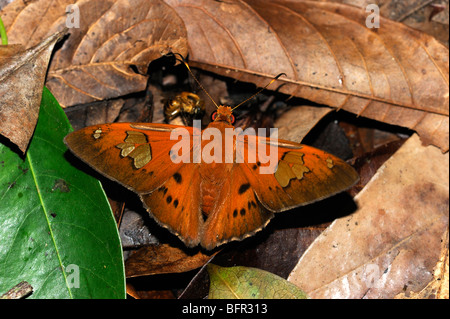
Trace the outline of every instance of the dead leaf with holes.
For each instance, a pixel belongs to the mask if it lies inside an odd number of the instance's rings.
[[[301,258],[288,279],[297,285],[313,298],[393,298],[401,293],[409,295],[421,291],[433,280],[433,273],[441,258],[442,245],[447,235],[449,215],[449,154],[443,154],[435,146],[422,147],[418,135],[413,135],[377,172],[371,180],[355,198],[359,208],[354,214],[337,219],[318,237]]]
[[[146,72],[148,64],[153,60],[171,51],[186,55],[187,51],[186,35],[183,23],[174,11],[161,0],[101,0],[79,1],[66,0],[55,2],[43,0],[29,2],[15,1],[4,8],[0,13],[7,29],[9,38],[14,41],[29,46],[39,42],[45,36],[65,27],[68,19],[71,25],[75,23],[77,14],[79,13],[79,27],[70,28],[70,35],[63,45],[55,54],[50,65],[46,84],[59,102],[64,107],[118,97],[145,90],[147,80]],[[76,9],[69,9],[66,14],[66,7],[74,4]]]
[[[277,80],[277,84],[284,84],[279,91],[380,121],[416,130],[424,143],[436,145],[444,151],[448,151],[449,139],[449,50],[434,38],[397,22],[380,17],[380,28],[368,29],[365,24],[368,13],[364,9],[336,3],[312,1],[296,1],[280,0],[274,1],[248,0],[213,1],[203,0],[165,0],[182,18],[187,28],[191,65],[216,73],[263,86],[274,76],[282,72],[288,75]]]
[[[65,31],[63,31],[50,36],[33,47],[26,49],[21,45],[14,44],[6,46],[0,46],[0,134],[6,137],[20,149],[24,153],[25,153],[34,131],[37,122],[46,72],[50,57],[56,42],[64,35]]]

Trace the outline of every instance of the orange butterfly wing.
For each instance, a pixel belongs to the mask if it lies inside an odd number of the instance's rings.
[[[88,127],[71,133],[65,138],[65,142],[72,152],[92,167],[107,177],[138,193],[142,201],[152,217],[161,225],[167,228],[185,242],[190,247],[198,245],[202,226],[201,207],[200,176],[197,171],[200,164],[174,163],[171,158],[171,149],[178,140],[170,140],[170,134],[177,128],[188,130],[190,140],[192,141],[192,128],[173,125],[139,123],[115,123]],[[192,154],[192,142],[189,147]]]
[[[262,207],[253,190],[253,188],[246,177],[243,170],[244,166],[238,163],[234,164],[229,176],[221,185],[221,190],[213,208],[205,223],[201,241],[201,245],[207,249],[211,249],[221,244],[234,240],[241,240],[250,236],[265,227],[274,214]]]
[[[87,127],[67,135],[64,141],[72,152],[93,168],[111,179],[118,182],[127,188],[138,193],[148,193],[159,187],[174,174],[179,170],[183,163],[174,164],[170,159],[169,153],[173,145],[179,141],[170,139],[170,133],[181,126],[172,125],[152,124],[113,123]]]
[[[234,150],[234,158],[241,156],[245,161],[228,164],[184,163],[174,163],[171,159],[171,149],[179,140],[170,140],[170,133],[181,126],[172,125],[116,123],[88,127],[69,134],[64,141],[75,154],[99,172],[138,193],[145,206],[157,222],[178,236],[187,246],[192,247],[200,244],[207,249],[212,249],[219,245],[232,240],[241,240],[264,228],[275,213],[313,202],[340,192],[350,187],[358,180],[358,176],[351,166],[334,156],[320,150],[293,142],[256,137],[256,144],[244,142],[243,154],[238,150]],[[269,174],[260,174],[260,169],[269,165],[249,161],[248,152],[257,152],[257,148],[267,148],[271,145],[277,147],[276,170]],[[188,127],[181,127],[188,130],[192,142],[193,129]],[[194,151],[191,143],[189,151],[192,160]]]
[[[272,145],[278,149],[277,164],[272,174],[260,174],[260,169],[269,165],[267,164],[245,162],[243,170],[257,197],[263,206],[272,212],[279,212],[315,202],[343,191],[354,185],[359,179],[357,172],[344,161],[324,151],[308,146],[285,140],[274,140],[258,137],[257,142],[258,148],[268,148]]]
[[[202,246],[209,249],[232,240],[240,240],[252,235],[266,226],[275,213],[311,203],[343,191],[355,184],[359,178],[355,170],[349,165],[337,157],[315,148],[288,141],[280,140],[276,141],[264,138],[256,137],[256,144],[248,143],[248,138],[244,137],[244,154],[239,154],[244,159],[243,163],[235,163],[229,177],[224,183],[216,204],[205,224],[201,242]],[[261,174],[260,169],[270,165],[249,161],[248,152],[258,152],[256,148],[267,148],[266,152],[269,153],[270,144],[277,147],[276,166],[271,174]]]
[[[182,166],[172,177],[165,181],[161,187],[149,194],[141,194],[140,196],[151,216],[155,218],[161,225],[167,228],[173,233],[177,235],[189,247],[193,247],[199,244],[203,222],[201,212],[201,206],[202,200],[200,186],[200,176],[198,173],[198,164],[191,163]]]

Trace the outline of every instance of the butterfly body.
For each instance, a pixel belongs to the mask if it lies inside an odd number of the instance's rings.
[[[120,123],[91,126],[72,133],[65,138],[65,142],[73,153],[101,173],[139,194],[144,205],[154,219],[175,234],[189,247],[200,245],[208,250],[224,243],[249,237],[266,226],[275,213],[313,202],[340,192],[352,186],[359,178],[352,167],[336,157],[318,149],[292,142],[245,134],[232,126],[234,118],[230,107],[220,106],[214,119],[205,130],[172,125],[136,123]],[[271,155],[263,160],[260,156],[259,150]],[[175,149],[184,139],[186,148]],[[188,150],[186,157],[179,152]],[[182,132],[175,139],[174,132]]]

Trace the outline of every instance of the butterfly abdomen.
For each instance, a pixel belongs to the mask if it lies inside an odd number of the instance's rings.
[[[202,202],[202,212],[206,218],[217,203],[223,186],[223,181],[229,178],[229,173],[233,165],[232,163],[202,163],[199,168],[199,174],[202,178],[200,187]]]

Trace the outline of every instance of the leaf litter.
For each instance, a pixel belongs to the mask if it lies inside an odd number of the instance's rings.
[[[229,50],[216,50],[218,45],[224,43],[222,40],[226,40],[227,35],[217,34],[215,29],[207,26],[211,26],[205,19],[198,19],[196,14],[187,14],[183,12],[189,6],[189,1],[173,1],[167,0],[166,3],[172,6],[177,11],[182,20],[174,19],[175,24],[177,21],[182,21],[186,25],[187,29],[184,36],[180,36],[179,38],[170,38],[168,46],[173,48],[180,45],[178,48],[187,48],[186,42],[183,43],[183,37],[186,37],[189,44],[191,65],[215,72],[216,73],[234,77],[245,81],[255,82],[258,85],[265,84],[271,73],[264,69],[264,67],[272,67],[274,65],[278,67],[284,63],[273,63],[273,64],[263,63],[261,64],[260,61],[272,59],[265,55],[274,55],[274,62],[282,56],[276,49],[276,46],[271,46],[270,50],[264,50],[255,45],[255,40],[249,41],[249,39],[254,39],[256,37],[258,39],[257,43],[264,42],[263,39],[269,35],[262,33],[262,36],[255,36],[258,32],[262,32],[261,30],[258,30],[257,25],[255,29],[250,28],[247,30],[251,35],[250,37],[246,34],[242,35],[242,41],[237,41],[238,54],[233,54],[233,50],[231,50],[231,55]],[[339,94],[333,91],[333,86],[338,87],[343,84],[346,78],[337,76],[336,78],[332,77],[332,73],[325,70],[321,74],[317,73],[318,71],[323,71],[316,68],[321,66],[328,67],[334,63],[326,63],[323,57],[327,55],[317,55],[321,59],[320,63],[310,59],[293,60],[302,70],[311,70],[314,68],[317,74],[322,75],[318,78],[318,83],[311,81],[311,79],[294,78],[295,83],[286,82],[282,91],[330,106],[344,108],[359,115],[377,118],[377,113],[384,113],[377,109],[377,112],[371,112],[370,110],[372,106],[375,109],[380,108],[379,101],[382,105],[384,102],[376,99],[376,94],[383,92],[383,87],[379,87],[372,83],[377,92],[366,92],[369,97],[369,104],[362,107],[359,106],[365,99],[363,95],[360,96],[358,91],[346,91],[338,92]],[[408,286],[403,286],[404,290],[399,293],[393,294],[400,291],[397,289],[401,284],[395,284],[391,294],[386,293],[384,295],[378,290],[376,284],[383,282],[379,277],[374,276],[378,274],[380,275],[380,271],[383,270],[384,277],[381,278],[387,282],[388,274],[391,275],[388,266],[388,272],[385,274],[384,271],[386,268],[380,267],[378,264],[378,268],[371,266],[371,264],[366,264],[364,269],[366,270],[367,278],[361,279],[366,284],[372,285],[370,290],[356,289],[353,295],[347,292],[347,295],[337,288],[330,295],[343,297],[356,296],[355,298],[366,297],[366,298],[377,296],[380,298],[388,296],[389,298],[415,296],[417,290],[423,289],[422,292],[433,285],[431,291],[435,292],[437,289],[433,283],[439,282],[441,278],[445,278],[445,273],[447,274],[447,282],[448,282],[448,243],[447,250],[441,249],[441,263],[443,266],[436,266],[436,269],[433,274],[432,270],[430,271],[429,263],[433,264],[436,258],[436,253],[430,253],[430,260],[425,268],[427,269],[428,273],[425,274],[417,272],[415,274],[413,271],[405,272],[405,277],[418,279]],[[118,81],[113,80],[113,85],[125,85],[123,91],[111,93],[112,91],[99,89],[103,84],[100,83],[106,77],[111,74],[106,71],[101,71],[95,76],[101,85],[94,90],[95,86],[82,88],[81,95],[69,94],[68,95],[64,88],[62,85],[61,101],[70,101],[66,104],[67,107],[72,104],[83,105],[86,101],[104,101],[105,98],[120,97],[129,93],[126,92],[135,92],[143,89],[145,86],[146,77],[142,75],[145,73],[146,62],[141,63],[131,59],[126,62],[127,65],[125,69],[121,69],[120,64],[118,66],[121,70],[128,70],[124,72],[136,80],[132,80],[123,78]],[[399,106],[395,102],[392,106],[388,103],[387,108],[381,108],[387,112],[392,111],[389,116],[385,116],[380,120],[416,129],[421,136],[423,141],[429,142],[439,145],[442,150],[448,149],[448,129],[442,123],[448,122],[448,103],[440,104],[438,103],[434,106],[438,108],[447,105],[447,109],[444,108],[444,117],[435,117],[434,115],[422,114],[419,117],[421,120],[414,125],[411,124],[416,115],[412,116],[395,116]],[[271,28],[267,28],[267,25],[264,25],[264,31],[267,31],[267,29],[276,35],[281,36],[284,32],[283,29],[277,29],[277,27],[266,14],[270,14],[270,8],[261,8],[259,1],[228,1],[227,3],[224,2],[209,2],[204,7],[203,10],[209,11],[212,17],[218,17],[222,14],[232,14],[234,19],[241,19],[242,13],[237,14],[233,7],[229,6],[230,2],[235,6],[235,9],[240,6],[248,8],[247,4],[259,12]],[[300,1],[311,6],[311,8],[316,8],[309,12],[300,10],[304,10],[299,4],[298,6],[287,4],[287,1],[278,1],[274,6],[288,8],[296,11],[298,16],[307,17],[308,19],[313,19],[308,21],[313,22],[313,24],[319,30],[317,34],[321,35],[327,39],[326,27],[323,25],[323,21],[317,20],[317,16],[314,16],[314,10],[321,10],[328,12],[333,12],[336,8],[339,8],[339,14],[352,16],[354,13],[355,17],[359,15],[354,9],[349,9],[338,4],[317,4],[317,6],[308,1]],[[2,11],[2,17],[4,17],[7,27],[14,19],[22,19],[21,23],[18,23],[14,27],[18,29],[11,31],[15,35],[28,40],[29,35],[20,28],[27,25],[24,21],[31,20],[30,12],[41,12],[35,8],[39,8],[41,5],[39,0],[31,3],[24,3],[17,0],[10,6],[15,9],[11,11]],[[441,56],[443,59],[444,66],[446,65],[448,71],[448,49],[443,49],[440,44],[434,42],[433,38],[424,36],[415,31],[410,32],[400,24],[393,24],[387,20],[382,20],[383,23],[394,29],[398,27],[396,31],[399,37],[403,36],[417,41],[417,43],[431,46],[427,48],[432,50],[438,57]],[[60,11],[49,12],[50,14],[47,15],[35,15],[43,21],[39,21],[39,27],[33,35],[32,41],[24,41],[32,45],[33,43],[36,43],[42,39],[46,34],[58,28],[64,23]],[[83,43],[90,43],[86,39],[96,39],[94,35],[88,35],[82,30],[71,30],[72,33],[71,37],[75,36],[73,39],[75,42],[66,42],[63,49],[55,54],[55,65],[70,65],[74,61],[72,56],[67,53],[73,50],[73,43],[77,43],[77,41],[81,41],[80,38],[85,38]],[[387,260],[385,257],[385,264],[382,263],[380,265],[391,265],[391,269],[398,269],[405,264],[399,261],[409,260],[407,257],[412,257],[408,255],[407,249],[402,250],[404,247],[402,245],[407,245],[403,242],[400,245],[402,247],[395,247],[395,249],[392,249],[391,255],[396,255],[396,258]],[[306,113],[291,113],[293,118],[308,118],[311,115],[311,118],[317,118],[317,120],[313,120],[313,122],[318,121],[323,115],[320,115],[319,109],[317,112],[314,109],[310,115],[306,115]],[[213,56],[201,42],[203,39],[201,36],[207,35],[213,37],[214,41],[209,42],[216,51]],[[339,48],[339,43],[331,43],[332,44],[330,52],[336,55],[336,61],[345,62],[345,59],[342,60],[342,54],[344,53]],[[310,123],[305,123],[302,134],[301,132],[294,134],[299,141],[315,125]],[[412,194],[421,194],[422,199],[426,197],[427,192],[420,190],[423,188],[423,185],[410,189]],[[240,57],[242,53],[247,62],[252,62],[244,65],[244,67],[239,66],[239,63],[233,62],[234,57]],[[232,40],[237,40],[237,34],[233,31],[233,26],[226,25],[226,27]],[[104,95],[93,98],[89,97],[89,90],[91,89],[96,92],[106,92]],[[112,12],[124,4],[120,4],[121,1],[114,1],[119,3],[116,7],[103,7],[105,11],[103,13]],[[448,72],[443,72],[441,78],[432,76],[433,81],[447,80],[448,83]],[[288,45],[288,56],[292,50],[297,50],[297,43],[294,42]],[[385,216],[386,213],[383,215],[383,212],[389,212],[385,207],[376,207],[380,209],[376,210],[381,216]],[[378,75],[371,69],[365,74],[367,78],[374,77]],[[445,101],[445,95],[448,101],[448,89],[446,90],[435,89],[435,91],[442,93]],[[196,27],[201,29],[206,27],[207,31],[201,32],[198,31],[199,29],[193,31],[192,23],[198,23]],[[422,96],[422,87],[413,88],[413,93]],[[388,217],[380,217],[376,220],[378,227],[381,220],[386,224],[386,220],[389,220]],[[404,163],[404,169],[407,170],[410,164],[415,163],[415,159],[411,159],[409,163]],[[378,236],[387,236],[383,228],[377,228],[381,235]],[[88,71],[89,64],[81,65],[83,72]],[[96,33],[97,37],[101,37],[103,30],[101,27]],[[318,227],[316,234],[320,233],[327,225]],[[381,238],[382,240],[375,236],[375,239],[384,244],[384,240],[393,238]],[[346,76],[358,74],[358,76],[364,76],[364,69],[362,73],[349,74],[346,73]],[[331,245],[330,251],[337,249],[340,245]],[[315,245],[315,243],[307,250],[306,255],[308,255]],[[377,197],[383,194],[383,189],[380,192],[371,196]],[[246,256],[247,259],[259,250],[255,250]],[[428,191],[431,191],[433,196],[437,194],[433,191],[432,187],[428,187]],[[407,65],[404,62],[400,62],[401,67],[406,67],[409,70]],[[245,21],[251,25],[255,21],[251,19]],[[307,49],[317,50],[316,47],[307,46]],[[418,295],[423,297],[430,296],[430,293]],[[286,124],[283,123],[280,128],[286,125],[289,125],[289,120],[286,121]],[[346,104],[344,106],[341,105],[342,102],[342,95]],[[94,48],[91,53],[98,52],[98,48]],[[91,4],[91,2],[86,1],[87,9]],[[120,39],[120,36],[116,36],[115,34],[110,34],[113,37]],[[437,274],[437,269],[442,269],[441,274]],[[418,262],[423,261],[426,258],[422,256]],[[170,10],[170,6],[164,7],[164,10]],[[290,124],[293,127],[299,127],[295,123]],[[98,0],[97,3],[104,5],[104,2]],[[273,72],[278,73],[283,70],[278,69]],[[428,285],[425,285],[424,289],[424,281],[428,280]],[[349,251],[346,252],[348,255],[353,247],[349,247]],[[364,42],[360,43],[363,49],[365,45]],[[233,19],[226,19],[222,21],[233,21]],[[29,23],[34,24],[38,21],[34,20]],[[384,168],[376,174],[382,174]],[[195,9],[199,7],[196,5],[190,8]],[[179,25],[176,27],[184,30],[182,26]],[[124,42],[124,47],[131,45]],[[415,236],[412,236],[412,239],[409,240],[414,242]],[[397,278],[401,283],[404,278]],[[128,72],[130,67],[134,74]],[[402,110],[400,113],[405,112],[408,113],[410,111]],[[391,278],[390,284],[396,281]],[[315,297],[318,293],[314,292],[312,296]],[[388,85],[392,91],[394,86],[390,87],[391,83]],[[445,259],[445,251],[447,251],[447,259]],[[284,274],[288,268],[282,269]],[[340,30],[345,35],[347,31]],[[80,69],[75,65],[74,70]],[[385,72],[385,70],[381,67],[381,72]],[[243,258],[242,261],[244,265],[246,262]],[[34,7],[28,7],[28,5],[35,5]],[[137,67],[134,70],[132,66],[135,65]],[[370,99],[375,95],[374,101]],[[447,211],[448,211],[448,198],[447,198]],[[195,39],[190,35],[195,34]],[[426,114],[429,110],[426,109],[424,111]],[[396,254],[394,252],[400,251],[401,253]],[[154,92],[160,90],[157,87]],[[435,231],[437,234],[440,234],[440,231]],[[122,102],[118,100],[116,101],[120,104]],[[304,103],[297,103],[296,105],[300,105]],[[426,82],[423,76],[420,77]],[[244,14],[249,14],[244,10]],[[53,25],[54,21],[59,21]],[[294,242],[291,246],[296,246]],[[240,245],[234,246],[236,249]],[[270,254],[265,254],[269,258]],[[170,272],[170,268],[165,269]],[[220,10],[217,11],[217,8],[220,7]],[[177,34],[183,34],[183,31]],[[248,45],[252,43],[253,47]],[[70,75],[70,66],[68,70]],[[271,263],[268,261],[265,262],[269,264]],[[203,49],[203,51],[199,51],[199,49]],[[85,83],[81,83],[80,85],[84,85]],[[66,3],[63,3],[62,8]],[[174,52],[179,52],[183,49]],[[427,90],[426,86],[423,89]],[[419,147],[419,142],[416,146]],[[292,254],[292,257],[297,254]],[[321,53],[326,51],[319,51]],[[378,68],[376,72],[380,71]],[[402,106],[400,102],[400,109]],[[333,113],[329,115],[334,116]],[[289,240],[288,238],[282,240]],[[274,249],[269,247],[267,249]],[[345,63],[341,64],[346,66]],[[391,236],[395,239],[394,235]],[[252,18],[252,14],[249,15]],[[50,24],[52,27],[48,27]],[[139,50],[132,52],[138,52]],[[401,52],[399,54],[405,54]],[[412,63],[414,66],[416,63]],[[340,74],[338,71],[336,74]],[[365,83],[364,81],[359,83]],[[370,88],[370,82],[368,87]],[[345,260],[342,263],[345,264]],[[445,292],[442,295],[445,296]],[[55,74],[58,75],[57,71]],[[338,46],[333,46],[335,44]],[[27,27],[24,27],[27,30]],[[333,58],[330,61],[333,61]],[[369,60],[372,63],[372,60]]]

